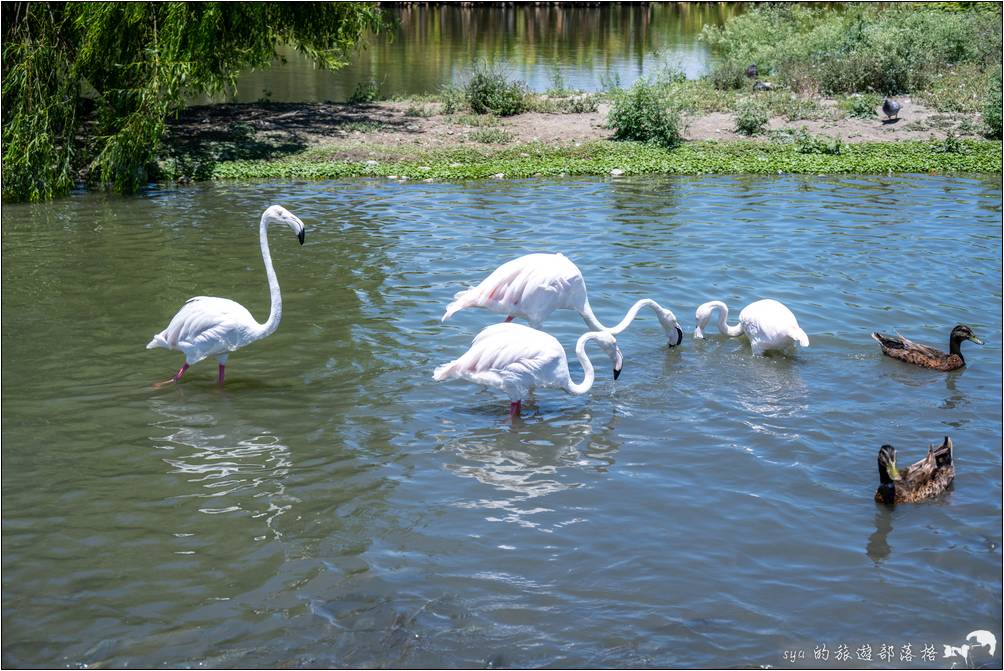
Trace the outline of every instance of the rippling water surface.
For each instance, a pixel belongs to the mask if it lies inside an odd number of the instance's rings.
[[[5,666],[685,666],[786,665],[785,650],[836,649],[889,646],[912,645],[915,666],[945,666],[942,644],[960,645],[972,629],[1001,633],[1002,244],[1000,179],[905,177],[699,178],[403,184],[368,181],[220,185],[150,192],[131,199],[82,194],[44,206],[3,206],[3,661]],[[561,250],[582,268],[597,315],[612,322],[637,298],[649,296],[675,311],[688,332],[682,347],[668,350],[657,322],[645,312],[619,340],[627,361],[616,384],[601,353],[594,390],[580,397],[542,390],[511,426],[505,397],[460,383],[433,383],[432,368],[459,355],[496,314],[467,309],[443,325],[438,320],[453,294],[522,252]],[[256,240],[258,215],[271,202],[281,202],[307,222],[306,245],[276,228],[269,238],[285,301],[282,325],[274,335],[231,356],[225,391],[216,389],[213,361],[194,366],[179,386],[151,388],[181,365],[181,354],[143,347],[191,294],[231,296],[264,321],[269,301]],[[766,296],[791,306],[812,343],[794,357],[753,358],[743,339],[691,340],[694,310],[703,300],[723,299],[735,309]],[[887,510],[873,503],[878,445],[891,441],[908,463],[947,433],[955,440],[958,474],[953,491],[935,502]],[[987,344],[964,346],[968,368],[944,375],[882,357],[869,331],[895,331],[941,347],[954,323],[967,322]],[[584,326],[574,313],[560,312],[546,326],[570,350]],[[937,648],[936,662],[919,658],[928,644]]]

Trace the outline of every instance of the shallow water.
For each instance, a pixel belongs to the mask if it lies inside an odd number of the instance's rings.
[[[629,85],[643,75],[650,75],[665,67],[677,68],[692,78],[706,73],[716,56],[698,37],[704,25],[720,25],[743,9],[741,3],[604,3],[597,6],[513,4],[509,6],[441,4],[388,7],[398,26],[385,34],[364,38],[364,46],[356,50],[347,66],[334,72],[317,69],[311,61],[291,48],[281,48],[270,69],[241,73],[231,95],[202,100],[252,102],[262,99],[278,102],[346,101],[361,82],[376,81],[383,97],[439,92],[443,86],[464,81],[480,60],[502,64],[510,77],[526,82],[534,90],[543,91],[555,85],[556,73],[567,87],[594,92],[612,84]]]
[[[941,651],[979,628],[1001,635],[1002,240],[1000,178],[890,177],[731,177],[498,181],[440,184],[364,181],[227,184],[151,191],[132,199],[83,194],[45,205],[3,205],[3,662],[5,666],[553,666],[790,666],[785,651],[803,651],[795,665],[878,666],[881,645],[911,646],[914,667],[949,666]],[[507,399],[462,383],[435,384],[432,369],[462,353],[478,330],[499,317],[471,309],[440,325],[439,317],[452,294],[519,253],[560,249],[582,268],[598,317],[613,323],[636,297],[650,296],[675,311],[688,333],[682,347],[668,351],[659,325],[647,311],[619,340],[627,361],[616,384],[597,348],[597,385],[583,397],[539,390],[521,422],[506,423]],[[270,202],[282,202],[308,224],[302,249],[285,229],[269,236],[284,298],[284,318],[276,334],[231,356],[225,391],[216,390],[213,361],[195,365],[177,387],[150,388],[181,365],[181,355],[143,347],[191,294],[231,296],[264,320],[269,301],[256,239],[258,213]],[[793,309],[812,344],[792,357],[753,358],[743,339],[690,339],[696,304],[716,297],[738,309],[761,296],[778,298]],[[878,445],[891,441],[907,464],[948,433],[956,443],[955,489],[936,502],[888,510],[873,503]],[[882,357],[868,331],[895,331],[940,346],[955,322],[969,323],[986,345],[965,344],[968,368],[944,375]],[[573,313],[556,313],[546,326],[569,350],[584,326]],[[830,662],[813,661],[814,648],[826,644]],[[854,656],[866,643],[873,648],[871,664]],[[834,656],[842,643],[853,657],[838,664]],[[937,660],[920,658],[929,644]]]

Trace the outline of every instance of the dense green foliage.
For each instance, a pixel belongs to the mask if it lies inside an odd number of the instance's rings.
[[[870,91],[892,95],[924,90],[938,74],[961,64],[971,64],[985,69],[1001,62],[1001,9],[996,3],[975,3],[968,9],[947,3],[923,5],[912,3],[851,4],[834,9],[818,5],[767,3],[729,20],[722,28],[706,27],[701,36],[722,52],[725,64],[719,69],[729,72],[755,62],[761,73],[799,92],[845,93]]]
[[[987,135],[998,140],[1002,140],[1002,105],[1004,105],[1004,96],[1002,96],[1002,74],[1001,69],[999,66],[991,79],[991,83],[989,87],[989,91],[983,113],[984,122],[987,127]]]
[[[375,3],[285,3],[151,2],[37,3],[5,3],[2,22],[3,42],[2,89],[3,197],[22,200],[42,200],[68,192],[81,170],[90,181],[128,192],[144,184],[168,117],[190,95],[217,92],[233,82],[237,72],[248,67],[265,67],[272,61],[276,44],[291,43],[323,67],[340,67],[365,30],[379,30],[385,22]]]
[[[745,135],[755,135],[764,131],[770,118],[769,110],[764,103],[754,98],[751,98],[743,101],[737,109],[736,114],[736,131]]]
[[[527,108],[528,89],[523,82],[509,79],[501,66],[482,62],[478,64],[465,88],[466,102],[472,111],[479,114],[491,113],[501,116],[509,116],[523,113]]]
[[[608,125],[615,130],[614,137],[619,140],[633,140],[652,143],[662,147],[671,148],[680,144],[682,140],[678,111],[669,108],[668,104],[657,94],[656,87],[640,79],[629,89],[616,94],[608,116]]]
[[[349,177],[390,177],[439,180],[482,179],[501,174],[507,178],[571,175],[605,175],[615,168],[626,174],[768,174],[787,173],[810,174],[884,174],[890,172],[932,173],[936,172],[999,173],[1002,157],[1000,142],[955,140],[957,151],[946,151],[943,141],[872,142],[849,144],[803,136],[787,142],[736,141],[732,142],[688,142],[671,151],[650,143],[600,141],[574,146],[555,147],[540,143],[512,145],[500,150],[459,149],[431,151],[416,156],[411,152],[400,161],[386,160],[376,163],[332,160],[322,152],[312,152],[278,161],[232,161],[217,163],[211,170],[212,179],[327,179]]]

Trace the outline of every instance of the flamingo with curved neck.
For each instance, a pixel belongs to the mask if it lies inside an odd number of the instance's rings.
[[[457,359],[434,369],[433,380],[461,379],[504,391],[510,397],[510,417],[520,416],[521,402],[533,388],[558,387],[574,395],[582,395],[590,390],[595,380],[594,368],[585,350],[586,343],[592,340],[609,347],[617,345],[614,336],[608,331],[587,332],[578,338],[575,349],[576,356],[585,373],[582,382],[576,384],[571,377],[564,349],[554,337],[544,332],[519,324],[505,322],[484,328],[475,338],[467,352]]]
[[[506,315],[506,323],[517,317],[525,318],[531,327],[540,329],[544,321],[555,309],[569,309],[577,311],[591,331],[609,331],[618,334],[628,327],[641,307],[651,307],[659,318],[667,337],[668,345],[673,348],[682,342],[683,332],[674,314],[651,299],[644,299],[636,303],[617,326],[609,328],[599,321],[590,305],[584,279],[578,267],[563,254],[533,253],[511,260],[500,266],[475,287],[457,292],[441,318],[444,322],[457,312],[469,307],[478,307]],[[600,344],[614,363],[614,375],[619,375],[623,359],[620,349]]]
[[[302,221],[283,207],[274,204],[263,212],[259,226],[260,247],[270,291],[270,313],[265,323],[259,324],[246,308],[232,300],[218,297],[197,296],[188,300],[172,319],[167,328],[155,335],[147,345],[146,349],[161,348],[179,351],[185,355],[185,363],[173,377],[154,386],[177,383],[190,366],[210,356],[216,356],[218,363],[218,384],[223,386],[225,366],[229,353],[272,334],[278,327],[282,314],[282,302],[280,288],[271,257],[267,237],[267,225],[278,223],[287,225],[296,233],[301,246],[305,239],[305,229]]]
[[[784,305],[776,300],[764,299],[747,305],[739,314],[739,325],[731,326],[727,324],[728,308],[723,301],[709,301],[698,307],[695,316],[697,323],[694,333],[695,340],[704,338],[704,329],[715,311],[719,312],[717,325],[720,332],[733,338],[745,334],[749,339],[753,353],[758,356],[768,351],[775,350],[780,351],[790,349],[795,343],[805,348],[809,346],[808,336],[799,326],[794,314]]]

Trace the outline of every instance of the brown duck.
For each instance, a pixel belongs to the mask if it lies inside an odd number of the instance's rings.
[[[896,467],[895,448],[887,444],[879,448],[878,465],[880,484],[875,493],[875,501],[886,504],[919,502],[936,496],[941,493],[952,483],[955,473],[952,450],[953,446],[951,439],[946,436],[942,445],[938,447],[930,446],[927,456],[900,472]]]
[[[982,341],[976,337],[968,326],[960,324],[954,327],[950,335],[949,346],[949,353],[945,353],[935,348],[913,342],[901,336],[889,336],[873,331],[872,336],[880,345],[884,354],[909,363],[942,371],[951,371],[965,366],[965,361],[961,353],[960,345],[963,340],[969,340],[982,345]]]

